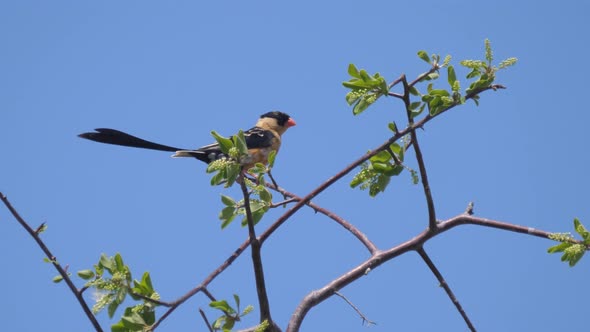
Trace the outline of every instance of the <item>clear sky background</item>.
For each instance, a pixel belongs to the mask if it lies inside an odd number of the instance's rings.
[[[169,158],[168,153],[96,144],[75,136],[98,127],[111,127],[166,144],[193,148],[212,142],[211,129],[226,135],[251,127],[261,113],[276,109],[289,113],[299,124],[287,132],[273,173],[283,188],[303,196],[368,150],[388,139],[387,122],[403,123],[404,113],[398,100],[386,99],[356,118],[344,101],[347,64],[351,63],[392,80],[405,72],[411,79],[429,68],[415,56],[418,50],[452,55],[456,68],[460,59],[482,58],[485,37],[491,39],[497,61],[515,55],[520,63],[497,76],[507,90],[483,93],[479,108],[470,102],[427,124],[421,140],[439,219],[447,219],[463,212],[469,201],[474,201],[476,215],[556,232],[571,231],[574,216],[590,227],[588,158],[588,40],[590,6],[587,2],[361,1],[318,2],[234,1],[5,1],[0,4],[0,189],[33,226],[46,222],[49,227],[43,238],[61,262],[73,271],[92,267],[101,254],[121,253],[138,278],[148,270],[163,300],[172,301],[199,283],[245,240],[248,232],[237,223],[222,232],[219,227],[220,193],[239,196],[237,188],[228,191],[210,185],[203,163]],[[590,266],[587,260],[572,269],[545,250],[554,243],[529,236],[470,226],[456,228],[425,245],[479,331],[550,331],[587,329]],[[464,331],[468,329],[430,271],[414,252],[386,264],[341,291],[377,326],[363,327],[357,314],[340,298],[331,298],[309,312],[301,331]],[[262,250],[273,318],[284,328],[300,299],[367,259],[367,252],[351,235],[325,217],[305,208],[275,233]],[[52,284],[55,269],[42,262],[42,252],[4,208],[0,206],[0,278],[2,330],[10,331],[88,331],[93,329],[65,284]],[[313,200],[357,225],[383,250],[412,238],[426,227],[427,215],[421,186],[414,186],[407,174],[394,180],[385,193],[375,198],[349,187],[350,175]],[[209,287],[220,300],[239,293],[243,303],[257,305],[248,251]],[[198,294],[168,318],[160,331],[206,331],[197,309],[205,308],[211,320],[216,317],[204,296]],[[269,212],[257,228],[265,229],[284,209]],[[103,312],[98,317],[107,331],[112,323]],[[241,328],[255,324],[257,311],[247,318]],[[468,72],[458,68],[461,79]]]

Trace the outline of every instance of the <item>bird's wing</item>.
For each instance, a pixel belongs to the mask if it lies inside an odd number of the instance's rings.
[[[250,149],[270,147],[273,143],[273,139],[276,138],[272,131],[263,129],[259,127],[254,127],[244,132],[244,135],[247,147]]]
[[[222,152],[218,143],[213,143],[194,150],[181,150],[176,152],[172,157],[194,157],[204,162],[208,163],[221,158],[227,157],[227,155]],[[273,139],[275,136],[271,131],[263,129],[259,127],[254,127],[244,132],[244,137],[248,148],[251,152],[258,149],[271,147],[273,143]]]

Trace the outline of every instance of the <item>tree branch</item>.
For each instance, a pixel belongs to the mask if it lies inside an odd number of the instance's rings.
[[[442,222],[438,223],[435,231],[427,229],[411,239],[387,250],[378,252],[360,264],[356,267],[330,282],[321,289],[313,291],[304,297],[293,313],[286,331],[291,332],[299,331],[304,318],[311,308],[319,304],[347,285],[364,276],[382,264],[386,262],[410,251],[420,249],[426,241],[447,231],[457,226],[468,224],[501,229],[508,231],[526,234],[533,236],[549,239],[551,233],[546,231],[489,219],[476,217],[466,214],[462,214]]]
[[[250,248],[251,246],[252,261],[254,270],[256,286],[260,309],[260,323],[266,320],[270,323],[272,322],[268,297],[266,290],[263,266],[261,256],[261,243],[256,236],[253,217],[250,207],[250,200],[244,177],[240,175],[241,178],[239,182],[244,198],[244,208],[245,208],[249,234]]]
[[[427,204],[429,219],[429,229],[436,229],[436,214],[432,195],[429,183],[426,169],[422,153],[419,145],[416,131],[414,129],[410,134],[419,168],[422,184]],[[404,96],[403,100],[405,105],[406,112],[409,126],[413,126],[414,122],[410,107],[410,86],[409,86],[405,76],[403,76],[402,80],[404,88]]]
[[[66,271],[58,262],[56,257],[52,254],[39,235],[39,231],[33,230],[30,226],[20,215],[12,205],[4,194],[0,192],[0,198],[11,213],[18,222],[33,238],[41,249],[42,250],[66,283],[70,290],[76,298],[83,310],[85,314],[92,324],[95,330],[99,332],[103,331],[96,318],[88,306],[82,295],[82,292],[78,290]]]
[[[452,303],[453,303],[460,314],[462,316],[470,331],[475,332],[476,330],[460,303],[445,280],[440,272],[425,251],[423,247],[421,247],[416,250],[421,257],[436,277],[439,282],[440,286],[444,289]]]

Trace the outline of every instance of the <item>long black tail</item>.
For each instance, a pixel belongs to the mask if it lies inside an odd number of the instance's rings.
[[[118,145],[139,148],[175,152],[181,150],[186,150],[188,149],[177,148],[148,141],[117,130],[105,128],[98,128],[93,132],[89,132],[78,135],[79,137],[102,143]]]

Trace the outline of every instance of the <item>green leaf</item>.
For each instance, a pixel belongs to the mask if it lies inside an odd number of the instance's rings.
[[[100,258],[99,261],[99,265],[108,271],[112,274],[115,272],[115,267],[114,262],[103,253]]]
[[[412,110],[414,110],[421,106],[422,102],[420,101],[416,101],[418,102],[413,102],[409,105],[409,109]]]
[[[235,318],[230,316],[231,317],[226,317],[225,322],[222,328],[224,332],[227,331],[231,331],[233,328],[235,324]]]
[[[582,238],[587,245],[590,241],[590,233],[582,224],[577,217],[574,220],[574,226],[575,230]]]
[[[116,301],[112,301],[108,306],[107,310],[109,318],[112,318],[114,315],[117,309],[120,304],[121,303],[115,300]]]
[[[266,212],[266,209],[259,209],[257,210],[252,212],[252,217],[254,225],[256,225],[262,218]]]
[[[357,115],[361,113],[367,109],[370,105],[371,104],[367,102],[365,98],[361,98],[358,102],[353,108],[353,115]]]
[[[244,134],[242,130],[241,129],[235,137],[234,135],[234,141],[235,145],[240,153],[240,154],[244,155],[248,154],[248,149],[245,140]]]
[[[351,63],[348,67],[348,74],[353,77],[357,78],[361,78],[358,70],[355,65]]]
[[[424,61],[430,64],[430,59],[427,52],[423,50],[421,50],[417,52],[418,57]]]
[[[228,207],[223,208],[220,214],[219,219],[222,220],[221,228],[223,229],[229,225],[232,222],[236,215],[236,209],[233,207],[228,206]]]
[[[380,173],[385,173],[391,170],[392,169],[392,165],[388,163],[378,162],[373,162],[372,165],[374,170]]]
[[[427,75],[427,80],[433,80],[438,79],[440,75],[439,74],[438,72],[434,72]]]
[[[58,276],[53,277],[52,281],[55,283],[59,283],[59,282],[63,281],[63,277],[60,275],[56,275]]]
[[[125,272],[125,266],[123,262],[122,257],[118,252],[114,257],[114,260],[117,271],[121,272]]]
[[[240,299],[238,295],[237,294],[233,294],[234,299],[236,304],[237,310],[239,313],[240,303]]]
[[[344,87],[355,90],[362,89],[370,89],[373,85],[368,82],[366,82],[361,79],[352,79],[350,80],[342,83]]]
[[[268,159],[268,167],[271,168],[275,165],[274,164],[276,156],[277,151],[276,150],[272,150],[269,154]]]
[[[361,78],[363,82],[371,82],[372,80],[371,76],[365,71],[367,70],[361,69],[359,72]]]
[[[220,148],[223,153],[228,154],[230,149],[234,146],[231,139],[223,137],[216,132],[211,130],[211,134],[219,144]]]
[[[388,162],[391,158],[391,156],[388,151],[383,150],[371,157],[370,160],[372,163],[375,162]]]
[[[563,242],[559,244],[553,246],[548,248],[547,251],[548,253],[553,254],[557,252],[561,252],[570,247],[572,244],[568,242]]]
[[[401,165],[393,165],[390,169],[383,173],[386,175],[390,177],[393,176],[398,176],[404,169],[405,168]]]
[[[135,312],[132,312],[128,315],[126,315],[122,317],[121,321],[126,328],[132,331],[143,331],[144,329],[147,325],[143,318],[140,314]]]
[[[221,195],[221,199],[224,205],[233,207],[237,204],[236,203],[231,197],[225,195]]]
[[[427,91],[430,95],[430,93],[433,89],[433,83],[429,83],[427,86]]]
[[[430,91],[429,94],[435,96],[450,96],[450,94],[447,90],[441,89],[434,89]]]
[[[449,66],[447,70],[448,80],[449,83],[451,87],[453,87],[455,83],[456,79],[456,74],[453,66]]]
[[[226,300],[222,300],[218,301],[213,301],[209,303],[209,306],[212,308],[220,310],[226,314],[230,314],[235,313],[235,311],[229,304]]]
[[[397,132],[397,127],[395,123],[396,122],[392,122],[388,124],[388,127],[392,132],[397,134],[398,130]]]
[[[424,103],[422,103],[422,104],[418,110],[412,110],[411,113],[411,117],[414,118],[418,116],[422,113],[425,108],[426,104]]]
[[[271,203],[272,199],[272,194],[265,188],[264,188],[260,191],[259,195],[260,199],[267,203]]]
[[[141,285],[145,287],[150,292],[149,295],[150,297],[154,291],[154,290],[149,272],[144,272],[144,273],[142,276]],[[147,295],[149,294],[144,294]]]
[[[225,185],[225,188],[232,186],[235,182],[240,173],[241,169],[240,165],[236,163],[230,163],[226,168],[227,181]]]
[[[130,330],[126,328],[121,320],[120,321],[112,325],[111,326],[111,332],[129,332]]]
[[[210,184],[213,186],[221,184],[225,179],[225,173],[227,172],[221,170],[213,176],[210,181]]]
[[[85,280],[88,280],[94,277],[95,275],[94,271],[87,269],[85,270],[81,270],[77,272],[77,275],[81,278]]]

